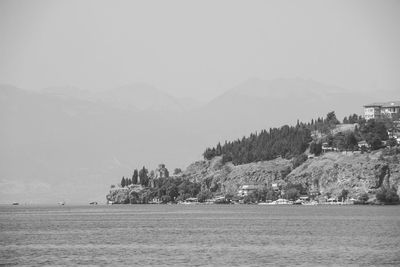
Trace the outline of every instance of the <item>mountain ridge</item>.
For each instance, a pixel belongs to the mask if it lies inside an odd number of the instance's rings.
[[[50,188],[45,202],[59,202],[55,198],[59,193],[68,202],[75,200],[81,202],[87,199],[87,187],[93,195],[100,197],[107,188],[106,184],[116,176],[126,175],[131,169],[125,167],[156,166],[162,161],[169,166],[183,168],[201,157],[201,153],[207,147],[220,141],[236,139],[261,129],[295,123],[301,113],[288,107],[289,112],[279,112],[281,102],[274,100],[250,96],[246,98],[240,95],[233,102],[222,94],[213,105],[209,103],[199,108],[185,112],[142,111],[134,109],[117,108],[110,104],[93,101],[71,97],[66,98],[43,92],[19,89],[15,87],[2,85],[0,89],[0,122],[3,127],[0,131],[0,189],[1,193],[0,202],[10,201],[9,187],[19,188],[17,184],[29,184],[32,180],[39,184],[46,184],[43,189]],[[325,110],[331,111],[329,106],[319,110],[318,106],[310,108],[303,104],[298,108],[307,108],[307,114],[313,118],[326,115]],[[17,196],[31,200],[40,199],[45,195],[27,191],[28,187],[21,187]],[[69,195],[57,187],[61,180],[65,188],[71,188]],[[356,101],[351,101],[351,110],[361,110]],[[114,155],[122,164],[118,165],[114,159]],[[357,101],[364,104],[362,96]],[[23,192],[30,192],[29,197]]]

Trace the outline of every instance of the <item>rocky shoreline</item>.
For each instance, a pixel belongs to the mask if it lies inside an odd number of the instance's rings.
[[[278,158],[274,160],[240,165],[236,166],[229,162],[224,164],[221,157],[196,162],[188,166],[186,170],[179,174],[179,178],[201,184],[203,190],[209,190],[213,196],[230,196],[233,200],[242,185],[247,184],[259,186],[270,187],[274,184],[282,188],[290,184],[300,185],[315,196],[312,198],[321,203],[329,199],[339,199],[344,190],[347,192],[346,198],[355,200],[356,204],[367,203],[378,203],[376,196],[382,190],[395,188],[397,195],[400,195],[400,165],[398,148],[386,148],[367,153],[357,152],[328,152],[316,157],[309,158],[299,166],[294,167],[292,160]],[[135,185],[129,188],[113,188],[107,196],[107,201],[114,204],[141,203],[163,203],[158,200],[150,199],[152,189],[139,185]]]

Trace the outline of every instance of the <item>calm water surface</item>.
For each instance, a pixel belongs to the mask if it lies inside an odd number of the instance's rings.
[[[348,206],[297,206],[193,205],[116,205],[112,206],[0,206],[0,265],[112,265],[205,266],[263,266],[267,265],[278,266],[302,265],[307,266],[333,265],[378,266],[400,266],[400,207]]]

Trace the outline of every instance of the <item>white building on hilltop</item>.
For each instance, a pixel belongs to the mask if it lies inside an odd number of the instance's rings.
[[[381,102],[364,105],[364,118],[367,120],[371,119],[375,119],[383,117],[393,118],[395,114],[396,115],[400,115],[400,101],[392,101],[390,102]]]

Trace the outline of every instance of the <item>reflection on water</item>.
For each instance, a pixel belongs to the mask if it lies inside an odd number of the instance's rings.
[[[400,207],[346,206],[265,206],[226,205],[193,206],[187,205],[117,205],[112,206],[66,206],[48,207],[6,206],[0,207],[0,264],[39,265],[172,265],[190,266],[215,265],[237,266],[288,265],[387,265],[400,266]]]

